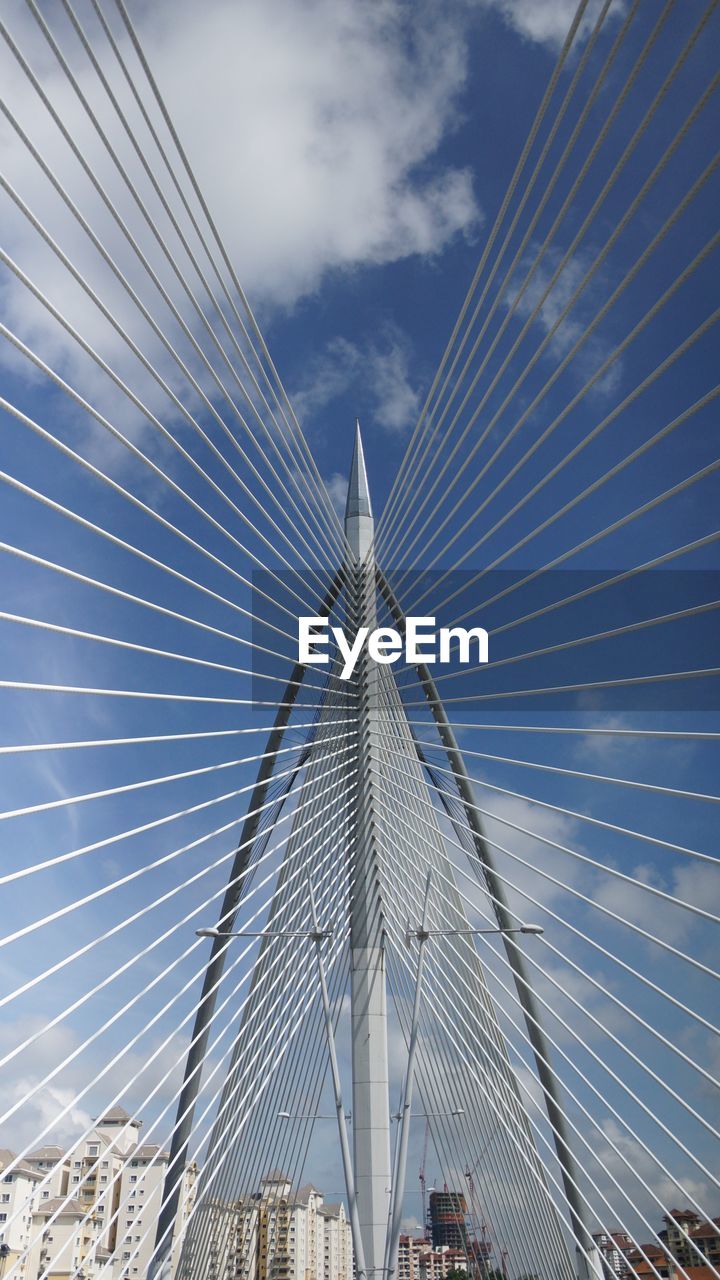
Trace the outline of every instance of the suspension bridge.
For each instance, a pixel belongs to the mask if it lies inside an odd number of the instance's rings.
[[[459,1207],[470,1280],[720,1279],[720,1172],[717,1161],[718,688],[717,365],[711,280],[717,262],[716,3],[579,2],[551,72],[381,513],[374,508],[372,430],[347,415],[348,494],[338,509],[251,307],[125,0],[62,0],[52,9],[29,0],[5,15],[7,222],[2,488],[2,1021],[0,1115],[0,1273],[5,1279],[300,1280],[289,1216],[302,1182],[327,1178],[347,1217],[357,1280],[415,1280],[398,1261],[407,1230],[424,1230],[429,1175]],[[298,619],[380,635],[385,650],[359,649],[349,676],[332,641],[326,663],[300,660]],[[403,648],[413,620],[488,630],[488,662]],[[264,1226],[258,1188],[279,1187]],[[316,1256],[302,1280],[335,1280]]]

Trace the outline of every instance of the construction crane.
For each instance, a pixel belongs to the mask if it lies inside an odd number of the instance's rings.
[[[429,1130],[429,1120],[426,1119],[422,1157],[419,1172],[419,1179],[421,1191],[422,1209],[422,1230],[424,1239],[428,1240],[427,1213],[426,1176],[425,1170],[427,1153]]]
[[[490,1269],[489,1263],[492,1252],[492,1245],[489,1235],[489,1228],[481,1208],[476,1198],[473,1171],[469,1166],[465,1171],[465,1175],[468,1185],[471,1218],[473,1223],[474,1249],[478,1273],[482,1276],[487,1276]],[[479,1225],[479,1238],[476,1232]]]

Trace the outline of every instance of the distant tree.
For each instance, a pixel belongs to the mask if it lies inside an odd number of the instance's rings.
[[[452,1268],[446,1272],[446,1280],[468,1280],[468,1274],[466,1270],[461,1268]]]

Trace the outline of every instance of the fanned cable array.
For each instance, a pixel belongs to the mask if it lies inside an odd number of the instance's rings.
[[[299,1186],[324,1168],[347,1207],[358,1277],[398,1276],[400,1233],[418,1212],[412,1170],[424,1137],[431,1176],[464,1198],[463,1250],[471,1280],[562,1280],[609,1275],[597,1242],[624,1241],[624,1272],[643,1280],[720,1280],[715,929],[720,919],[717,855],[717,530],[716,221],[717,3],[579,2],[383,510],[375,525],[358,432],[344,524],[338,517],[175,125],[126,0],[23,0],[4,15],[6,273],[0,718],[3,937],[0,1272],[8,1280],[150,1277],[280,1279],[296,1265],[291,1222]],[[297,661],[297,617],[322,614],[338,625],[407,629],[412,616],[489,632],[489,660],[434,665],[429,652],[387,667],[362,660],[352,678]],[[275,1187],[269,1229],[260,1225],[260,1185]],[[142,1162],[142,1212],[127,1171]]]

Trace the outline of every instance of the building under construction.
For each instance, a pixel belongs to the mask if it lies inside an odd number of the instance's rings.
[[[466,1219],[468,1211],[465,1195],[457,1191],[450,1190],[446,1187],[441,1191],[432,1191],[429,1198],[430,1222],[433,1248],[438,1248],[445,1245],[453,1249],[463,1250],[467,1254],[468,1246],[468,1229]]]

